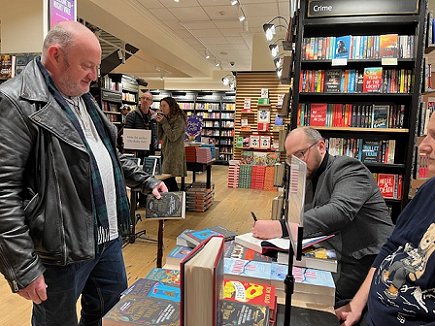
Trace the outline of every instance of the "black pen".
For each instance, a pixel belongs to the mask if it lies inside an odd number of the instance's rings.
[[[251,215],[254,220],[255,223],[257,220],[257,218],[254,212],[251,211]]]

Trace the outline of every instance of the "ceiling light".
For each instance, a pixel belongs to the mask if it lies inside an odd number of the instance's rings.
[[[276,70],[278,78],[281,78],[282,73],[282,69],[278,69]]]
[[[210,54],[208,52],[206,48],[205,53],[205,59],[209,59],[210,58]]]
[[[222,82],[226,87],[227,85],[230,89],[234,89],[235,85],[235,78],[233,74],[230,74],[225,76],[222,78]]]
[[[242,12],[239,16],[239,21],[242,22],[247,18],[245,16]]]
[[[279,57],[274,59],[275,67],[278,69],[282,67],[282,59],[283,58]]]
[[[269,48],[271,52],[272,57],[274,57],[274,58],[278,55],[279,51],[279,46],[275,44],[273,45],[269,45]]]
[[[277,33],[277,29],[278,27],[282,27],[286,30],[288,29],[289,25],[287,20],[282,16],[277,16],[273,18],[268,22],[264,24],[263,25],[263,29],[266,36],[267,41],[271,41],[276,34]],[[277,19],[282,20],[284,21],[284,25],[282,24],[274,24],[273,21]]]
[[[234,6],[238,4],[238,0],[231,0],[230,2],[232,6]]]
[[[215,65],[216,67],[220,67],[221,63],[220,62],[216,62]]]

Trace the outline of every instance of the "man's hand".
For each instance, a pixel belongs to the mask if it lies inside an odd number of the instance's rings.
[[[282,231],[281,224],[279,221],[275,220],[259,220],[254,223],[251,233],[252,232],[254,237],[261,239],[267,239],[278,238],[282,237]]]
[[[43,301],[47,300],[47,294],[46,290],[47,286],[43,275],[41,275],[26,287],[18,291],[18,294],[24,298],[32,301],[36,304],[40,304]]]
[[[360,309],[352,309],[352,302],[350,302],[350,303],[335,310],[336,315],[337,317],[340,321],[340,325],[343,326],[351,326],[357,323],[361,318],[361,313]]]
[[[160,199],[161,197],[160,193],[163,192],[168,192],[168,190],[164,182],[160,182],[157,186],[153,188],[152,193],[156,199]]]

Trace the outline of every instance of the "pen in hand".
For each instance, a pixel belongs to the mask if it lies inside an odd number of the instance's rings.
[[[255,223],[257,220],[257,218],[254,212],[251,211],[251,215]]]

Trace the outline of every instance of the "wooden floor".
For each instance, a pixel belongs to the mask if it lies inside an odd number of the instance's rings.
[[[165,223],[164,240],[165,256],[168,250],[174,247],[177,235],[187,228],[192,229],[199,229],[215,225],[221,225],[238,233],[249,232],[253,222],[249,211],[254,211],[259,218],[270,219],[272,198],[276,196],[277,192],[270,192],[246,189],[229,189],[226,184],[227,166],[212,166],[212,181],[215,185],[215,200],[211,208],[206,213],[196,213],[188,212],[186,220],[180,221],[170,221]],[[137,279],[145,276],[151,268],[156,266],[156,244],[138,238],[135,243],[126,245],[123,250],[129,285]],[[0,326],[19,326],[30,325],[31,303],[17,295],[11,293],[8,283],[2,278],[0,282]],[[147,237],[156,238],[158,222],[152,221],[140,221],[137,226],[137,230],[147,229]],[[205,181],[205,175],[197,175],[196,181]],[[190,174],[186,181],[189,181]]]

